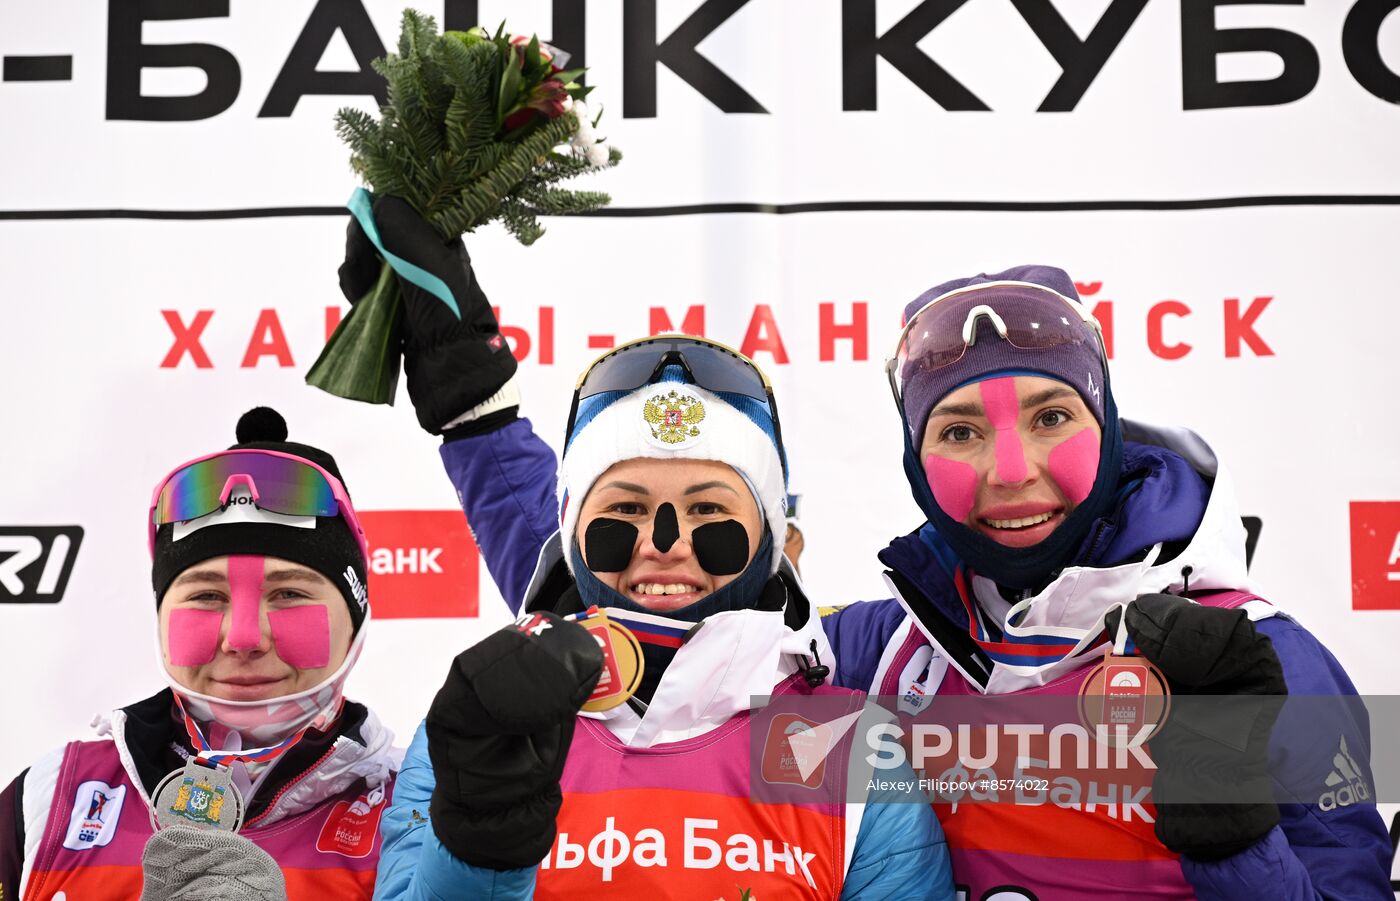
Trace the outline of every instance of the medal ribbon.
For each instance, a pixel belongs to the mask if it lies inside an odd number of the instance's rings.
[[[265,763],[275,759],[297,744],[303,737],[308,729],[303,728],[276,745],[233,752],[215,750],[208,742],[195,720],[188,714],[177,693],[175,700],[190,739],[197,753],[198,758],[218,766],[225,766],[236,761],[248,763]]]
[[[994,640],[984,626],[980,609],[972,598],[968,585],[969,572],[960,564],[954,572],[954,585],[968,615],[970,637],[993,661],[1006,665],[1024,667],[1040,667],[1052,665],[1066,658],[1083,639],[1043,633],[1015,634],[1010,629],[1016,625],[1009,616],[1001,640]],[[1136,650],[1132,642],[1126,638],[1125,630],[1121,629],[1124,646],[1120,653],[1135,654]]]
[[[689,633],[698,628],[698,624],[648,613],[621,608],[605,607],[608,617],[626,626],[640,643],[675,649],[679,649],[684,643]]]

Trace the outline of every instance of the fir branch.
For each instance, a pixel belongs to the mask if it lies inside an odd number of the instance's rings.
[[[501,133],[504,113],[523,106],[535,86],[550,74],[533,40],[518,56],[503,29],[492,39],[479,32],[439,35],[434,18],[405,9],[397,54],[373,61],[374,68],[387,80],[389,100],[378,117],[349,107],[336,114],[337,135],[351,148],[351,167],[378,194],[392,194],[406,200],[448,240],[497,219],[522,243],[531,244],[544,233],[537,216],[583,213],[610,202],[606,193],[576,192],[557,187],[558,183],[594,170],[579,150],[560,152],[580,125],[571,112],[515,127],[509,135]],[[607,166],[615,165],[621,155],[611,150]]]

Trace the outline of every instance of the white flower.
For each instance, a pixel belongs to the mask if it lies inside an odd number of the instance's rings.
[[[566,94],[562,102],[562,109],[567,112],[573,108],[574,104],[574,99]]]
[[[595,143],[588,149],[586,154],[588,162],[594,167],[600,167],[606,165],[609,160],[609,148],[603,144]]]

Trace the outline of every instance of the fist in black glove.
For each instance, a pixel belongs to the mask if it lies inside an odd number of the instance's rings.
[[[1163,730],[1148,743],[1158,770],[1152,786],[1157,807],[1156,836],[1167,848],[1199,860],[1217,860],[1236,854],[1261,840],[1280,820],[1268,773],[1269,736],[1288,689],[1270,639],[1257,631],[1244,610],[1207,607],[1170,594],[1140,596],[1126,607],[1126,631],[1141,653],[1163,672],[1175,699]],[[1110,635],[1116,634],[1120,611],[1114,610],[1106,620]]]
[[[456,857],[475,866],[499,870],[535,865],[546,856],[555,839],[555,819],[562,802],[560,779],[580,707],[590,695],[602,671],[603,657],[597,642],[584,628],[547,612],[528,615],[457,656],[427,715],[426,730],[436,782],[430,808],[434,830],[441,843]]]
[[[447,286],[457,305],[460,317],[437,296],[400,276],[398,280],[403,300],[405,367],[408,389],[421,426],[432,434],[440,434],[444,425],[494,395],[516,373],[516,362],[502,335],[489,302],[476,281],[466,249],[460,238],[445,244],[440,235],[403,200],[386,194],[373,201],[374,220],[386,250],[437,277]],[[376,249],[353,217],[347,232],[346,258],[339,271],[341,290],[353,305],[373,288],[383,265]]]

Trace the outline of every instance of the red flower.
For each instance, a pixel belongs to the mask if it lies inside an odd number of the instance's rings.
[[[527,106],[544,114],[546,118],[551,120],[563,114],[565,107],[565,101],[568,97],[564,83],[554,78],[548,78],[532,90],[527,101]]]

